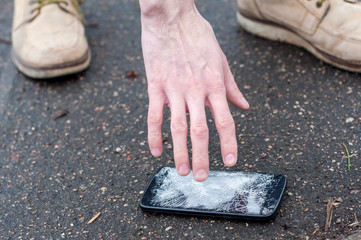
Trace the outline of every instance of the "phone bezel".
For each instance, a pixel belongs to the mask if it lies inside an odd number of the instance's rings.
[[[152,196],[152,190],[156,183],[155,176],[164,168],[160,168],[157,172],[152,178],[148,184],[146,189],[140,201],[140,207],[143,211],[148,212],[183,215],[205,217],[229,218],[231,219],[254,220],[269,220],[274,219],[277,215],[281,200],[287,185],[287,181],[285,176],[281,174],[276,174],[253,172],[234,171],[216,170],[211,171],[226,172],[235,172],[245,174],[261,174],[272,175],[280,179],[277,185],[277,190],[270,193],[268,191],[267,195],[275,199],[276,199],[274,211],[263,215],[235,213],[225,212],[221,212],[202,210],[191,209],[175,208],[162,207],[151,205],[149,200]]]

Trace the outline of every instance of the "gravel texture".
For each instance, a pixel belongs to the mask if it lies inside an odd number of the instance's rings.
[[[148,101],[145,73],[141,54],[139,8],[136,0],[112,0],[104,1],[88,0],[83,6],[85,17],[91,26],[86,29],[93,56],[91,67],[83,73],[50,81],[36,81],[27,78],[17,71],[10,59],[11,45],[0,41],[0,239],[165,239],[341,239],[361,230],[361,224],[355,224],[355,216],[361,221],[361,165],[360,158],[361,136],[361,75],[339,70],[320,61],[304,50],[290,45],[265,40],[246,33],[236,24],[236,3],[232,0],[197,1],[199,9],[212,24],[239,86],[251,105],[251,109],[247,111],[232,110],[237,127],[239,146],[239,161],[234,170],[281,173],[288,177],[288,188],[276,220],[264,223],[146,214],[139,209],[139,200],[151,176],[162,166],[173,166],[172,145],[169,129],[169,109],[165,111],[164,137],[165,151],[161,158],[153,158],[148,151],[146,122]],[[0,39],[11,39],[12,1],[0,0]],[[211,169],[223,169],[218,137],[213,121],[209,116]],[[326,205],[329,198],[340,203],[334,208],[330,226],[326,231]],[[348,172],[344,143],[350,152],[351,168]],[[92,223],[87,224],[97,213],[101,213]],[[360,233],[352,239],[360,239]]]

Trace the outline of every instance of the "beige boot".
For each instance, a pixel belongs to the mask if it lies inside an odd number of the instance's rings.
[[[89,47],[84,32],[83,18],[78,4],[76,0],[15,0],[13,25],[12,34],[12,58],[18,69],[26,75],[35,78],[49,78],[61,76],[78,72],[84,70],[89,66],[91,57]]]
[[[361,4],[356,0],[238,0],[239,11],[238,12],[238,21],[244,29],[256,35],[270,39],[289,43],[303,47],[324,61],[340,68],[361,73]]]

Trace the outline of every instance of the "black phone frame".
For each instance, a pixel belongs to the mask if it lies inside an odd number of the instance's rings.
[[[272,198],[277,199],[276,204],[274,211],[264,215],[249,214],[235,213],[222,212],[201,210],[191,209],[169,208],[156,206],[151,206],[149,201],[154,195],[151,190],[156,186],[156,181],[155,176],[164,168],[160,168],[157,172],[152,178],[148,184],[146,189],[143,194],[139,204],[141,209],[145,212],[155,213],[172,214],[200,217],[224,218],[231,219],[263,221],[271,220],[276,218],[280,205],[281,201],[287,185],[287,180],[285,176],[281,174],[271,174],[280,179],[277,186],[280,186],[280,191],[274,191],[271,193],[268,192],[267,195]],[[268,173],[250,172],[236,171],[226,171],[229,172],[236,172],[244,174],[264,174],[271,175]]]

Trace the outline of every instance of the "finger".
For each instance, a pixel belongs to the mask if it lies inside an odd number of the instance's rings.
[[[237,160],[237,143],[235,131],[235,126],[233,118],[231,115],[228,105],[227,100],[224,94],[211,94],[207,97],[211,105],[216,127],[219,134],[221,146],[222,158],[225,165],[230,166],[234,166]]]
[[[193,175],[196,181],[203,181],[207,179],[209,171],[208,143],[209,139],[209,133],[207,124],[204,103],[204,99],[201,103],[201,101],[196,102],[192,101],[187,103],[189,109],[190,121],[190,128],[192,148],[192,159]]]
[[[176,106],[171,108],[171,130],[173,142],[174,161],[179,175],[184,176],[188,175],[190,171],[189,158],[188,154],[187,141],[187,136],[188,130],[185,103],[183,99],[179,97],[173,97],[169,99],[170,101],[170,106]]]
[[[226,58],[227,57],[223,56],[223,67],[225,83],[227,99],[233,105],[243,110],[245,110],[249,109],[249,104],[239,89],[231,72]]]
[[[162,151],[162,129],[163,115],[163,111],[165,103],[164,98],[161,94],[151,94],[153,95],[149,95],[149,99],[148,120],[148,139],[149,147],[153,156],[155,157],[159,157],[161,155]]]

